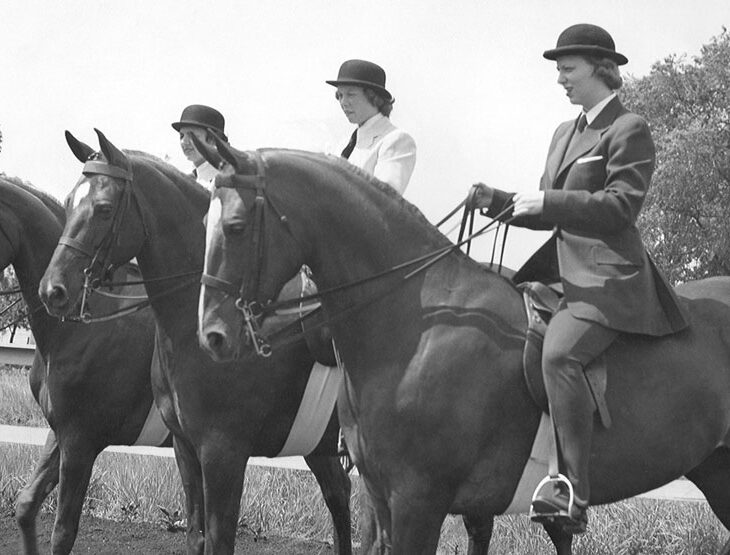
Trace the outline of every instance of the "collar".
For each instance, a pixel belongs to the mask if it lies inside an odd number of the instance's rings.
[[[586,116],[587,125],[589,125],[597,118],[600,113],[608,104],[612,100],[617,97],[617,93],[614,90],[612,93],[597,104],[587,112],[583,112]]]
[[[195,168],[195,173],[197,182],[202,185],[208,188],[212,185],[213,181],[218,173],[218,170],[208,162],[204,161],[203,163]]]
[[[390,120],[381,113],[379,112],[371,117],[358,127],[357,132],[357,144],[361,145],[365,144],[370,146],[372,139],[379,135]]]

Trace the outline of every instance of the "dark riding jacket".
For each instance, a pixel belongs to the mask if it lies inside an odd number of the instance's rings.
[[[561,124],[553,136],[540,186],[545,193],[542,215],[517,217],[512,224],[533,229],[554,229],[554,235],[538,253],[541,265],[558,269],[568,309],[575,317],[595,322],[620,331],[660,336],[676,332],[688,326],[686,313],[669,284],[650,259],[643,245],[636,222],[648,189],[655,164],[655,150],[648,126],[643,118],[630,112],[616,98],[609,102],[592,123],[571,142],[577,122],[572,120]],[[495,190],[493,201],[487,213],[491,216],[498,215],[514,194]]]

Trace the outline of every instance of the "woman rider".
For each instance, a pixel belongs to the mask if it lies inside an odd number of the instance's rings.
[[[416,144],[409,134],[393,125],[389,118],[395,100],[385,87],[386,76],[384,70],[377,64],[363,60],[354,59],[346,61],[341,65],[337,79],[325,82],[337,88],[335,95],[348,120],[358,126],[353,133],[349,143],[342,152],[342,156],[369,174],[386,183],[402,194],[407,186],[413,171],[416,159]]]
[[[636,223],[648,189],[655,164],[655,149],[646,120],[624,108],[616,94],[622,83],[618,67],[629,61],[615,50],[613,38],[603,28],[588,24],[572,25],[560,34],[556,48],[545,51],[542,56],[557,63],[558,79],[571,103],[583,107],[578,119],[562,123],[553,135],[539,192],[510,194],[477,183],[472,196],[475,207],[488,208],[487,214],[494,217],[513,202],[513,224],[535,229],[555,229],[548,250],[560,275],[564,297],[546,332],[542,361],[544,378],[560,456],[560,469],[572,486],[576,501],[570,506],[568,485],[556,480],[537,493],[532,507],[535,520],[558,519],[573,533],[585,531],[590,494],[588,470],[593,424],[593,405],[584,374],[585,367],[605,350],[621,332],[659,336],[675,333],[688,326],[687,318],[674,293],[646,253]]]

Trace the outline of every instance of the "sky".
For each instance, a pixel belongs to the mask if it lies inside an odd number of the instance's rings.
[[[96,127],[119,148],[141,150],[165,158],[185,172],[193,168],[180,152],[177,133],[170,127],[186,105],[200,103],[215,107],[225,115],[227,135],[235,148],[285,147],[328,152],[341,151],[352,130],[325,80],[336,78],[341,62],[356,57],[381,64],[387,75],[386,87],[396,98],[391,120],[413,136],[418,146],[417,164],[405,197],[435,223],[461,201],[477,180],[509,191],[536,190],[552,133],[559,122],[576,117],[580,109],[570,104],[558,83],[555,63],[544,59],[541,52],[554,46],[560,32],[570,24],[587,22],[602,26],[612,34],[618,51],[630,58],[622,74],[638,77],[649,74],[652,64],[672,54],[694,56],[730,22],[729,0],[598,0],[578,2],[574,0],[222,0],[214,1],[158,0],[3,0],[0,6],[0,130],[3,134],[0,171],[24,179],[62,201],[78,179],[82,167],[65,144],[65,129],[96,149]],[[517,268],[546,237],[545,233],[511,230],[504,263]],[[481,261],[490,257],[492,239],[481,239],[472,254]]]

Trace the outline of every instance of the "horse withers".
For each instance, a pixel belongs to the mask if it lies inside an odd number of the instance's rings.
[[[188,519],[188,550],[192,553],[233,553],[246,465],[250,456],[303,455],[318,482],[334,522],[335,550],[342,554],[351,553],[349,500],[350,482],[337,457],[338,424],[333,399],[325,413],[314,411],[315,426],[301,426],[299,417],[304,411],[301,399],[312,396],[308,384],[314,361],[303,340],[298,340],[266,359],[251,357],[232,363],[215,363],[199,348],[196,336],[197,307],[205,238],[203,220],[209,206],[209,193],[190,178],[159,159],[143,153],[118,149],[99,132],[100,153],[67,134],[70,147],[84,166],[84,173],[68,198],[66,228],[40,285],[41,299],[54,315],[67,315],[83,294],[86,276],[97,277],[100,269],[108,264],[118,265],[136,256],[157,324],[158,345],[163,362],[152,375],[155,399],[174,438],[175,453],[185,490]],[[293,438],[292,429],[317,430],[304,440]]]
[[[226,280],[240,284],[239,296],[228,301],[234,308],[202,304],[202,321],[223,320],[230,334],[209,343],[207,348],[223,359],[242,349],[242,320],[234,306],[255,308],[260,320],[275,306],[278,291],[303,263],[311,268],[345,368],[345,392],[338,407],[347,442],[377,507],[380,546],[396,553],[435,553],[442,519],[451,511],[481,524],[506,511],[525,512],[529,507],[529,495],[543,475],[526,471],[542,417],[522,377],[522,356],[527,326],[521,295],[510,281],[483,269],[458,250],[414,208],[384,185],[353,170],[339,160],[309,153],[276,150],[242,153],[217,145],[228,163],[217,179],[215,197],[220,203]],[[692,328],[673,336],[658,338],[624,335],[607,351],[608,379],[606,399],[613,421],[611,428],[596,427],[591,450],[591,505],[614,502],[653,489],[685,474],[702,490],[716,516],[730,528],[730,279],[722,277],[683,285],[678,291],[691,314]]]

